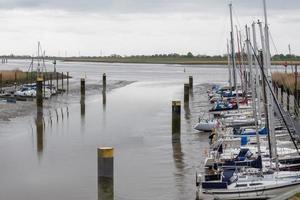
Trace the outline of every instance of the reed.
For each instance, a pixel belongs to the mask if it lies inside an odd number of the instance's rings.
[[[272,78],[273,82],[277,83],[278,85],[282,85],[285,87],[283,88],[289,89],[289,91],[293,92],[295,89],[295,74],[293,73],[286,73],[274,72],[276,73],[272,73]],[[300,89],[300,74],[298,74],[297,79],[297,89]]]
[[[24,72],[20,70],[0,70],[0,72],[2,75],[2,87],[11,86],[15,84],[17,84],[18,85],[33,82],[35,82],[37,72],[34,71],[30,72]],[[53,78],[56,77],[56,76],[54,72],[46,72],[45,75],[45,80],[49,80],[50,79],[50,75],[51,73]],[[58,79],[61,79],[62,75],[62,73],[58,73]],[[67,77],[66,75],[63,75],[63,79],[66,79]],[[68,77],[70,78],[72,77],[70,76]]]

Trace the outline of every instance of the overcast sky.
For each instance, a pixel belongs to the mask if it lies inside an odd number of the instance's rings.
[[[37,41],[40,41],[47,55],[62,56],[95,55],[103,55],[118,54],[122,55],[176,53],[185,54],[190,51],[194,54],[221,54],[226,53],[226,40],[229,36],[229,12],[228,8],[229,0],[0,0],[0,54],[22,54],[31,55],[36,53]],[[300,0],[267,0],[268,14],[271,34],[273,40],[272,45],[272,53],[288,53],[288,44],[291,44],[292,53],[300,55],[300,39],[299,35],[300,29]],[[245,25],[263,18],[262,0],[233,0],[235,24],[243,31]]]

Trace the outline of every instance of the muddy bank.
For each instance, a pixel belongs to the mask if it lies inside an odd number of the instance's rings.
[[[4,100],[0,100],[0,121],[9,121],[14,118],[19,117],[31,115],[36,115],[36,103],[35,99],[28,99],[28,101],[18,101],[15,103],[8,103]],[[70,104],[75,104],[80,102],[80,89],[79,85],[70,85],[69,91],[59,95],[53,96],[49,99],[44,99],[44,115],[47,115],[48,111],[50,110],[68,106]],[[102,84],[86,84],[86,96],[98,95],[102,93]],[[108,93],[114,89],[121,88],[134,82],[132,81],[109,81],[107,87],[107,91]]]

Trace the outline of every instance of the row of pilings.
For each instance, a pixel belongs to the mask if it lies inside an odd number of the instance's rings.
[[[282,84],[280,84],[277,82],[273,81],[273,89],[277,99],[278,99],[279,103],[283,106],[283,108],[291,114],[294,114],[298,117],[300,117],[299,109],[300,103],[300,88],[292,89]]]
[[[114,200],[114,153],[113,155],[114,149],[111,147],[101,147],[97,149],[97,158],[98,168],[97,172],[98,180],[98,200]],[[39,75],[36,79],[36,87],[37,85],[36,94],[36,99],[37,115],[36,122],[37,144],[37,151],[41,152],[43,148],[43,134],[44,129],[43,112],[43,88],[45,84],[45,80],[43,75]],[[86,89],[85,78],[80,78],[80,97],[81,111],[81,115],[84,115],[85,111],[85,103]],[[106,78],[105,72],[102,77],[102,85],[103,105],[106,101],[106,93],[107,89]],[[67,88],[69,88],[69,81],[67,81]],[[62,90],[64,84],[62,79]],[[51,84],[52,83],[52,79],[50,79]],[[58,85],[58,79],[56,79],[57,83]]]

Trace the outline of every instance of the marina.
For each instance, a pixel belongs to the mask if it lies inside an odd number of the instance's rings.
[[[133,20],[129,10],[115,18],[112,10],[121,11],[128,4],[115,4],[121,6],[99,15],[93,9],[82,4],[74,5],[74,10],[62,9],[50,6],[31,8],[34,15],[48,17],[57,22],[56,16],[69,16],[60,20],[66,22],[76,19],[81,26],[91,26],[82,14],[84,9],[90,10],[88,16],[100,20],[102,25],[109,24],[113,27],[111,34],[116,37],[108,42],[112,49],[100,50],[100,56],[82,52],[86,47],[80,46],[79,51],[68,56],[68,51],[53,53],[53,40],[47,34],[44,47],[39,40],[29,54],[2,54],[0,68],[0,200],[26,199],[31,200],[96,200],[214,200],[248,199],[295,200],[300,199],[300,98],[298,67],[300,57],[292,53],[290,43],[288,47],[289,54],[279,54],[271,27],[274,22],[274,8],[270,1],[258,0],[259,16],[249,16],[245,9],[235,5],[249,5],[235,1],[228,3],[226,10],[228,17],[221,34],[222,44],[213,39],[222,55],[195,55],[190,51],[183,54],[174,52],[167,54],[132,54],[128,49],[137,47],[124,44],[134,36],[139,44],[140,30],[129,38],[122,35],[116,36],[115,20],[124,22],[129,27],[139,21],[138,17]],[[95,32],[90,29],[74,29],[68,26],[57,27],[50,23],[61,36],[70,31],[60,45],[65,44],[76,34],[83,35],[72,42],[73,51],[80,42],[89,40],[89,49],[94,46],[99,52],[99,40],[91,42]],[[159,48],[169,43],[167,38],[182,34],[176,26],[176,34],[167,34],[169,26],[165,26],[166,36],[159,36],[152,31],[143,41],[148,39]],[[187,15],[190,22],[193,15],[184,14],[179,17],[168,13],[180,13],[172,3],[175,11],[163,13],[160,20],[177,19],[178,25]],[[140,5],[135,14],[146,22],[145,31],[151,26],[153,13],[139,14],[144,7]],[[126,54],[106,53],[120,48],[121,53],[126,46]],[[191,37],[200,30],[196,28],[187,32]],[[199,5],[191,2],[187,4],[177,3],[192,10],[190,5]],[[161,3],[162,10],[166,11],[164,6],[172,4]],[[25,18],[32,15],[24,9]],[[51,54],[46,52],[45,46],[49,46]],[[10,3],[7,13],[15,6]],[[55,17],[48,11],[57,11]],[[219,21],[225,20],[223,12]],[[213,49],[211,43],[205,49]],[[69,5],[66,0],[61,7]],[[241,17],[238,8],[244,11]],[[203,6],[218,5],[208,3]],[[16,8],[16,15],[21,11]],[[117,49],[112,46],[118,43]]]

